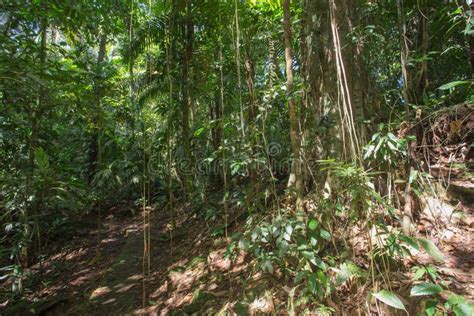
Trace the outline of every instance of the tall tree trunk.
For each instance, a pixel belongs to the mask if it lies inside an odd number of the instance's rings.
[[[469,52],[469,59],[471,70],[471,79],[474,79],[474,34],[469,34],[471,35],[466,35],[468,36]],[[467,13],[468,19],[469,19],[467,23],[471,23],[469,21],[471,20],[474,15],[474,2],[471,2],[471,3],[468,8],[468,15]]]
[[[38,138],[38,130],[40,121],[44,112],[46,91],[44,87],[41,84],[39,91],[36,110],[32,111],[31,124],[31,133],[29,143],[29,166],[32,174],[34,170],[34,155],[37,144]],[[47,31],[47,19],[43,17],[41,25],[40,64],[40,74],[42,75],[45,70],[46,57]]]
[[[348,80],[350,97],[355,125],[359,137],[366,134],[364,122],[367,118],[366,102],[366,98],[368,91],[368,74],[365,66],[364,55],[364,47],[363,43],[355,42],[351,41],[347,35],[354,31],[354,29],[358,27],[362,29],[366,26],[361,23],[360,15],[361,7],[360,0],[336,0],[337,7],[340,8],[338,16],[338,24],[340,27],[340,39],[342,47],[342,57],[344,62],[346,75]],[[361,142],[364,143],[363,137]]]
[[[328,13],[327,0],[305,0],[302,2],[301,33],[300,37],[301,67],[301,75],[306,84],[303,97],[304,114],[301,119],[302,134],[305,142],[308,146],[308,151],[304,151],[307,156],[304,158],[314,160],[326,158],[324,140],[323,140],[328,134],[320,132],[324,109],[324,96],[326,88],[323,84],[325,82],[324,78],[329,72],[327,68],[328,59],[326,46],[328,38]],[[324,181],[324,175],[318,170],[308,170],[311,174],[314,181],[314,185],[321,188]]]
[[[329,0],[304,0],[302,4],[301,31],[300,45],[301,49],[301,75],[306,84],[303,98],[305,109],[305,116],[302,120],[302,124],[305,145],[309,149],[304,151],[305,159],[318,160],[332,158],[340,156],[342,145],[342,130],[330,122],[338,120],[338,110],[336,102],[338,98],[337,81],[331,26]],[[309,170],[317,190],[321,193],[327,178],[328,172],[318,169]]]
[[[183,78],[182,91],[182,137],[184,153],[184,157],[186,161],[184,165],[192,167],[192,159],[190,135],[190,111],[192,107],[192,102],[190,94],[189,81],[189,77],[190,63],[193,51],[193,41],[194,27],[192,19],[192,11],[191,0],[186,0],[186,8],[185,6],[186,16],[184,25],[184,34],[186,43],[184,49],[182,74]],[[184,170],[185,186],[187,193],[189,193],[191,186],[190,170]]]
[[[26,192],[24,220],[25,234],[26,239],[32,238],[33,240],[38,242],[36,251],[40,251],[41,246],[39,237],[40,237],[38,220],[39,216],[38,211],[39,206],[37,202],[35,205],[29,202],[28,197],[34,193],[31,192],[35,173],[35,154],[38,144],[39,131],[41,122],[43,115],[46,110],[46,89],[42,84],[39,88],[37,100],[37,106],[32,108],[30,112],[31,128],[31,133],[29,138],[28,151],[28,169],[26,183]],[[47,32],[48,26],[47,13],[47,9],[45,5],[44,10],[44,16],[41,20],[40,62],[39,69],[40,77],[43,76],[46,68],[47,48]],[[20,263],[25,266],[29,265],[31,258],[28,247],[21,248]],[[36,213],[34,217],[35,226],[33,230],[31,229],[30,220],[33,209]]]
[[[246,81],[249,95],[248,112],[248,123],[249,129],[248,136],[250,140],[251,148],[251,153],[253,162],[250,166],[249,175],[250,184],[250,188],[251,194],[247,195],[249,199],[253,199],[253,196],[256,189],[255,187],[256,183],[256,169],[255,158],[256,154],[255,141],[255,119],[256,115],[255,110],[255,97],[254,84],[255,70],[253,61],[248,54],[246,57],[245,63],[247,74]]]
[[[420,13],[422,21],[422,52],[424,56],[428,56],[429,44],[429,13],[430,13],[427,1],[423,1],[423,9]],[[428,58],[423,58],[421,69],[421,73],[419,81],[420,96],[423,97],[424,94],[429,85],[428,68]]]
[[[268,87],[272,89],[274,82],[274,80],[278,79],[277,71],[278,65],[276,58],[275,43],[274,39],[270,39],[269,42],[269,53],[268,57],[269,61],[269,66],[268,73],[269,71],[268,78]]]
[[[93,128],[92,135],[90,143],[88,163],[89,164],[88,177],[88,183],[91,184],[93,177],[97,170],[98,159],[99,155],[99,139],[100,121],[101,101],[103,94],[103,90],[102,82],[100,74],[96,74],[94,81],[94,104],[95,108],[92,120]],[[107,39],[105,33],[100,36],[99,48],[97,60],[97,67],[99,71],[102,71],[102,65],[104,61],[106,52],[106,41]]]
[[[293,80],[292,57],[292,38],[291,23],[290,0],[284,0],[283,5],[283,10],[284,16],[283,20],[284,36],[285,50],[286,72],[287,79],[286,83],[288,102],[288,108],[290,123],[290,134],[292,151],[293,155],[292,172],[293,173],[290,177],[289,185],[292,190],[294,190],[294,194],[296,199],[296,210],[301,209],[303,190],[302,168],[301,153],[301,149],[298,114],[295,100],[293,94]]]
[[[214,122],[211,128],[211,141],[214,151],[218,151],[222,143],[223,132],[222,115],[222,109],[220,79],[220,71],[221,64],[215,68],[216,86],[214,93],[214,101],[209,103],[209,113],[210,119]],[[220,170],[216,170],[215,168],[211,168],[211,174],[212,182],[218,187],[221,183]],[[214,59],[219,60],[220,56],[220,48],[218,45],[216,54]]]
[[[234,0],[234,12],[235,12],[234,16],[235,20],[236,36],[235,48],[236,52],[235,56],[236,58],[236,66],[238,82],[239,99],[240,117],[240,126],[243,139],[245,136],[245,129],[244,114],[242,100],[241,82],[240,49],[240,31],[239,22],[238,5],[238,1]]]
[[[406,36],[406,26],[403,9],[403,0],[397,0],[397,9],[399,21],[400,42],[401,52],[401,68],[403,79],[402,93],[405,110],[405,116],[407,135],[405,136],[410,136],[411,127],[409,105],[410,101],[409,88],[409,78],[407,68],[407,64],[409,52]],[[412,140],[407,140],[407,158],[405,164],[406,182],[403,213],[402,226],[403,233],[406,235],[411,235],[412,209],[412,198],[410,176],[413,171],[412,162],[414,144]]]
[[[133,52],[133,44],[132,46],[134,33],[133,24],[133,11],[134,7],[133,5],[133,1],[131,1],[131,7],[129,12],[128,21],[128,29],[129,41],[128,45],[129,61],[129,93],[129,100],[132,112],[131,126],[132,134],[131,140],[129,145],[129,149],[131,149],[135,143],[136,137],[136,122],[138,118],[138,110],[135,105],[134,94],[135,87],[134,74],[134,61],[135,63]]]

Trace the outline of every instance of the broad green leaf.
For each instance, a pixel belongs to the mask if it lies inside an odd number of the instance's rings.
[[[323,229],[321,229],[320,234],[321,237],[326,240],[330,240],[331,238],[331,236],[329,232]]]
[[[340,285],[347,281],[351,276],[357,275],[361,275],[361,271],[360,270],[356,265],[351,262],[347,262],[340,265],[340,269],[335,269],[333,270],[337,271],[336,278],[336,285]]]
[[[437,285],[432,283],[428,283],[424,282],[416,285],[411,289],[410,296],[427,296],[436,294],[441,293],[442,289],[441,287]]]
[[[273,265],[271,261],[271,260],[268,259],[264,261],[262,265],[262,270],[268,272],[272,274],[274,270]]]
[[[297,284],[301,282],[306,276],[308,272],[305,270],[301,271],[296,275],[296,276],[294,280],[295,283]]]
[[[402,241],[403,241],[415,249],[419,251],[420,250],[419,246],[413,238],[403,235],[402,235],[398,238]]]
[[[453,307],[453,312],[454,312],[456,316],[470,316],[474,315],[474,310],[473,306],[466,302],[465,302],[463,303],[462,303]]]
[[[452,305],[456,305],[460,304],[465,303],[465,299],[462,296],[454,294],[452,294],[448,296],[448,298],[447,302]]]
[[[451,307],[453,311],[456,316],[470,316],[474,314],[474,307],[473,305],[468,303],[464,298],[464,297],[457,295],[453,294],[448,297],[447,303],[452,306]]]
[[[413,170],[410,174],[409,179],[409,183],[413,183],[413,181],[417,178],[418,172],[419,171]]]
[[[42,147],[37,147],[34,152],[35,159],[36,165],[37,163],[38,168],[43,169],[47,169],[49,166],[49,161],[48,156]]]
[[[206,129],[205,127],[200,127],[202,128],[197,129],[194,134],[195,137],[199,137]]]
[[[341,269],[337,270],[336,279],[336,285],[340,285],[344,283],[350,278],[351,274],[349,270],[342,268],[344,269]]]
[[[438,88],[440,90],[448,90],[457,86],[468,84],[471,82],[469,81],[454,81],[443,85]]]
[[[308,287],[310,291],[314,294],[316,294],[319,288],[319,285],[316,276],[316,274],[312,273],[311,272],[308,276]]]
[[[436,309],[437,303],[438,305],[438,300],[427,300],[426,304],[425,305],[425,312],[427,316],[431,316],[435,315]]]
[[[444,262],[444,256],[443,254],[436,246],[431,240],[424,238],[420,238],[418,239],[421,245],[430,256],[437,261],[442,262]]]
[[[247,251],[250,247],[250,242],[246,239],[240,239],[239,242],[239,248],[240,248],[245,251]]]
[[[317,228],[318,224],[318,223],[315,219],[311,219],[308,224],[308,228],[311,230],[315,230]]]
[[[426,269],[424,268],[418,268],[417,270],[416,268],[413,278],[415,280],[417,280],[421,279],[426,272]]]
[[[388,305],[397,309],[405,310],[406,311],[404,304],[402,302],[398,297],[398,296],[391,292],[386,290],[382,290],[380,291],[372,294],[373,296],[382,302]]]
[[[226,252],[224,257],[226,258],[226,259],[230,257],[230,256],[233,252],[235,248],[236,244],[236,242],[234,241],[230,243],[227,247]]]

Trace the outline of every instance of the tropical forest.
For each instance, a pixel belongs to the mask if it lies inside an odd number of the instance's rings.
[[[0,315],[443,315],[474,316],[474,0],[0,0]]]

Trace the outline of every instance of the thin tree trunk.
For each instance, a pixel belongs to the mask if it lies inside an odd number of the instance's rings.
[[[192,165],[192,160],[190,136],[190,113],[192,100],[191,99],[189,85],[189,74],[190,62],[193,50],[193,38],[194,28],[192,18],[192,9],[190,0],[186,0],[186,17],[184,26],[186,42],[183,58],[183,74],[182,96],[183,96],[182,103],[182,138],[184,150],[184,156],[187,161],[183,165]],[[189,193],[191,182],[189,170],[185,170],[185,188],[188,194]]]
[[[245,62],[247,73],[247,77],[246,81],[249,94],[248,113],[248,121],[249,131],[248,136],[250,139],[252,160],[255,160],[256,151],[255,146],[255,115],[256,117],[255,108],[255,101],[254,80],[255,72],[254,68],[254,64],[250,56],[247,55]],[[253,162],[250,167],[249,174],[250,186],[252,194],[248,197],[253,199],[253,192],[255,192],[256,176],[256,166]]]
[[[136,123],[138,115],[138,110],[135,106],[134,93],[135,88],[134,75],[134,62],[135,62],[133,54],[133,38],[134,34],[133,23],[133,1],[131,1],[131,9],[129,13],[128,25],[129,33],[129,41],[128,45],[129,55],[130,60],[129,61],[129,99],[133,114],[131,122],[132,135],[130,145],[129,143],[129,148],[132,149],[132,147],[135,143],[136,137]]]
[[[469,58],[471,69],[471,79],[474,79],[474,35],[470,34],[469,36],[468,34],[469,53]],[[469,15],[468,13],[468,18],[471,19],[474,14],[474,2],[472,2],[469,7],[470,11]]]
[[[407,67],[408,54],[409,54],[406,36],[406,26],[403,13],[403,0],[397,0],[397,7],[399,23],[401,54],[401,68],[403,79],[402,95],[404,100],[406,128],[407,128],[407,136],[409,136],[411,129],[410,118],[409,103],[410,101],[408,89],[409,80],[408,76]],[[407,142],[407,158],[405,163],[406,181],[403,215],[402,224],[402,230],[405,235],[411,235],[412,209],[412,200],[411,189],[410,176],[413,171],[413,168],[411,162],[413,154],[413,141],[409,140]]]
[[[100,79],[100,75],[96,75],[94,82],[94,90],[95,112],[93,115],[92,124],[93,122],[93,134],[91,140],[89,152],[89,162],[88,181],[89,185],[91,183],[97,168],[99,152],[99,121],[100,105],[103,94],[102,80]],[[97,60],[97,65],[100,70],[100,65],[104,62],[106,51],[106,41],[107,39],[105,33],[100,36],[99,48]]]
[[[25,224],[25,234],[27,239],[31,237],[38,242],[36,251],[41,251],[38,217],[38,209],[39,205],[33,205],[28,201],[28,197],[31,193],[33,180],[35,175],[35,153],[37,148],[38,142],[40,124],[43,115],[46,110],[46,91],[45,87],[40,85],[37,101],[37,107],[31,110],[30,118],[31,122],[31,132],[29,140],[28,155],[28,169],[26,184],[26,198],[24,218]],[[39,64],[40,77],[44,74],[46,66],[47,48],[47,37],[48,21],[46,17],[47,10],[45,6],[45,15],[41,20],[41,32],[40,55],[40,66]],[[22,247],[20,262],[24,265],[28,265],[32,259],[28,252],[28,247]],[[35,226],[31,232],[29,223],[31,214],[33,209],[35,210],[34,222]],[[36,229],[36,236],[30,236],[35,234]]]
[[[283,9],[284,17],[283,22],[285,49],[286,71],[287,80],[286,84],[288,99],[288,107],[290,123],[290,134],[293,157],[292,172],[293,172],[294,183],[289,182],[290,188],[294,190],[296,201],[296,209],[299,210],[302,203],[303,187],[302,172],[301,155],[300,151],[301,149],[299,127],[299,123],[296,103],[293,94],[293,80],[292,57],[292,40],[291,23],[290,0],[284,0],[283,5]]]
[[[275,48],[275,41],[272,39],[270,39],[269,44],[269,53],[268,57],[269,61],[269,66],[268,85],[271,89],[273,87],[274,81],[278,78],[277,73],[277,68],[278,68],[277,64]]]
[[[211,129],[211,140],[214,151],[218,151],[222,143],[223,132],[222,115],[222,107],[220,81],[221,64],[215,68],[216,74],[216,84],[217,84],[214,96],[214,101],[209,103],[209,114],[211,119],[214,123]],[[220,170],[213,169],[212,167],[211,172],[212,182],[217,186],[222,184],[221,174]],[[219,60],[220,56],[220,45],[217,50],[216,60]]]
[[[420,12],[422,21],[422,51],[424,56],[428,56],[429,42],[429,9],[426,2],[423,0],[424,8],[426,10]],[[421,96],[425,95],[425,92],[429,85],[428,68],[428,59],[424,58],[422,62],[421,76],[420,80]]]
[[[242,101],[241,82],[240,58],[240,31],[239,22],[238,5],[238,1],[234,0],[235,14],[236,39],[235,47],[236,49],[236,66],[238,81],[239,98],[240,118],[240,126],[243,139],[245,136],[245,131],[244,114]]]

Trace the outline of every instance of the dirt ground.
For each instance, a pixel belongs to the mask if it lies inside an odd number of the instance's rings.
[[[102,216],[99,235],[92,217],[90,225],[84,225],[77,233],[56,242],[57,250],[51,249],[51,254],[42,264],[31,267],[32,280],[23,303],[17,303],[12,307],[2,301],[6,308],[1,315],[151,315],[230,314],[247,315],[250,305],[241,305],[243,301],[254,304],[268,304],[254,294],[270,295],[273,306],[257,306],[261,310],[285,310],[288,292],[284,283],[254,271],[243,253],[239,253],[231,259],[225,258],[228,241],[222,228],[216,221],[214,226],[208,226],[207,221],[187,210],[191,207],[185,203],[177,204],[173,214],[158,206],[146,209],[146,215],[150,215],[150,227],[143,224],[144,216],[143,210],[132,212],[135,208],[130,204],[124,203],[106,211]],[[456,206],[462,210],[463,221],[440,226],[421,218],[418,236],[429,237],[445,255],[445,263],[435,263],[430,256],[422,252],[413,257],[407,266],[432,265],[436,267],[444,285],[452,291],[465,297],[470,301],[474,301],[474,209],[468,206]],[[149,257],[144,248],[144,227],[150,232],[151,240]],[[238,220],[229,227],[228,236],[242,228]],[[176,222],[171,239],[172,222]],[[357,301],[350,299],[347,304]]]

